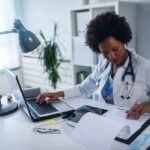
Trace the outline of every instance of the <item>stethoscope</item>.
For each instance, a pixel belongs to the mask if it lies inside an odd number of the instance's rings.
[[[122,77],[122,81],[121,85],[122,83],[121,88],[122,91],[121,94],[122,92],[121,97],[123,99],[127,99],[127,100],[131,98],[131,96],[130,96],[132,92],[133,86],[134,81],[135,83],[135,76],[133,68],[132,63],[131,53],[127,50],[129,58],[129,61],[126,69]],[[129,85],[129,82],[124,80],[126,79],[124,78],[128,75],[130,75],[132,79],[132,81],[131,85]],[[130,88],[128,87],[130,86]]]
[[[135,76],[133,68],[132,63],[131,53],[127,50],[129,58],[129,61],[125,71],[122,77],[121,82],[121,91],[122,89],[121,93],[122,93],[120,97],[122,98],[120,99],[127,99],[127,100],[131,98],[131,96],[130,96],[132,92],[133,86],[134,81],[135,83]],[[130,75],[132,79],[132,82],[129,86],[129,82],[124,80],[126,79],[124,78],[128,75]],[[99,86],[99,85],[101,78],[97,81],[96,85]],[[109,61],[104,68],[105,68],[104,71],[109,65]]]

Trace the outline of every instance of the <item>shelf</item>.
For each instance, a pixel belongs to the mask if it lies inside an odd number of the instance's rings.
[[[86,46],[84,37],[75,37],[72,39],[73,53],[73,61],[75,65],[88,66],[92,66],[92,65],[97,63],[97,58],[96,54],[93,53],[91,49],[87,46]]]
[[[76,84],[81,83],[81,81],[83,81],[87,76],[88,75],[92,72],[92,67],[86,66],[84,66],[74,65],[74,75],[75,75],[74,79]]]
[[[84,10],[79,10],[71,11],[71,15],[72,21],[71,19],[72,27],[71,25],[72,29],[71,27],[72,31],[72,36],[85,36],[86,27],[90,20],[91,20],[90,11],[89,9],[82,9]]]

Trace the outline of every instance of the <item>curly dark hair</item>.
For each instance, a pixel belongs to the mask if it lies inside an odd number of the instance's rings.
[[[107,13],[103,13],[97,16],[91,20],[87,27],[86,38],[86,44],[95,52],[100,53],[100,51],[98,47],[98,43],[99,44],[108,37],[110,36],[114,37],[117,40],[125,44],[128,44],[132,38],[132,32],[128,23],[125,17],[122,17],[116,14],[114,13],[116,12],[105,12]]]

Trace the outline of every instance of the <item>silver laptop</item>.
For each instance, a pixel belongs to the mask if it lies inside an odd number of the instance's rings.
[[[59,100],[50,104],[45,103],[41,104],[36,103],[36,98],[34,97],[28,98],[30,97],[26,98],[25,99],[25,95],[21,87],[18,77],[11,71],[7,68],[4,68],[5,71],[8,77],[12,90],[12,92],[19,106],[33,121],[37,121],[53,117],[55,117],[63,115],[70,113],[71,113],[75,110],[74,109],[62,100]],[[37,95],[41,93],[37,93],[36,97]]]

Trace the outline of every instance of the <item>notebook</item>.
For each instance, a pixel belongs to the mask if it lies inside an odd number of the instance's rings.
[[[30,117],[32,121],[38,121],[49,118],[60,116],[73,112],[74,110],[73,108],[62,100],[59,100],[50,104],[45,103],[41,104],[36,103],[36,98],[34,97],[29,98],[25,98],[25,96],[23,92],[23,90],[21,86],[17,75],[16,75],[11,71],[7,68],[4,68],[5,71],[9,80],[12,90],[12,92],[20,108],[26,113],[28,117]],[[36,97],[37,95],[41,93],[37,93]]]

